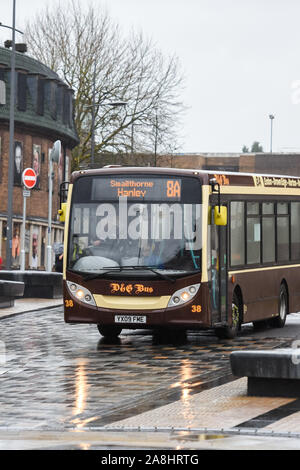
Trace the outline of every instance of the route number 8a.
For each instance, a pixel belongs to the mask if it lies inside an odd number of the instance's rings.
[[[178,181],[176,180],[171,180],[167,181],[167,197],[171,198],[175,198],[176,197],[180,198],[180,185]]]

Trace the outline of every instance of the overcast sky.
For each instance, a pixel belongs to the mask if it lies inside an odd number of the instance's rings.
[[[186,83],[182,98],[188,108],[184,119],[182,131],[183,139],[182,152],[240,152],[244,144],[250,146],[255,141],[259,141],[267,152],[270,148],[270,114],[275,114],[273,129],[273,151],[300,151],[300,0],[94,0],[95,4],[105,6],[113,19],[117,21],[126,33],[132,26],[137,30],[142,30],[166,54],[177,54],[186,78]],[[58,0],[16,0],[16,27],[22,29],[26,19],[47,4],[56,4]],[[0,23],[12,25],[12,0],[1,0]],[[0,28],[1,45],[10,34],[9,30]],[[88,1],[82,0],[83,5]]]

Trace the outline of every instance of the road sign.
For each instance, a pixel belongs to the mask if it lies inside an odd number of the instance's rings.
[[[23,171],[22,176],[22,181],[24,185],[27,189],[31,189],[35,186],[37,178],[37,176],[35,172],[32,168],[27,168]]]

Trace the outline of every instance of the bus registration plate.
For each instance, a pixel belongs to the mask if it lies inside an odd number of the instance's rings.
[[[146,322],[146,316],[136,315],[115,315],[115,323],[130,323],[145,324]]]

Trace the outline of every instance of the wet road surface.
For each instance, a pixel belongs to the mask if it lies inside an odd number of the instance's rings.
[[[190,332],[175,344],[168,340],[159,341],[144,331],[124,331],[114,345],[101,338],[95,325],[69,325],[64,323],[62,306],[51,309],[28,313],[2,319],[0,339],[5,348],[5,354],[0,355],[1,410],[0,419],[0,429],[10,431],[33,430],[56,431],[94,429],[180,399],[188,393],[192,394],[232,379],[229,366],[229,354],[235,349],[269,348],[284,347],[288,342],[288,330],[263,331],[255,334],[251,327],[245,327],[239,337],[232,341],[222,341],[207,332]]]

